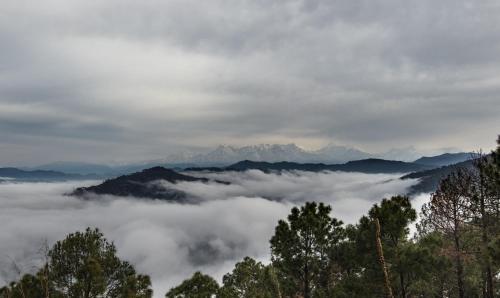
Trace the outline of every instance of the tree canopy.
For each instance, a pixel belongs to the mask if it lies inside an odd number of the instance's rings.
[[[137,274],[133,266],[127,262],[117,258],[115,245],[107,241],[99,230],[87,228],[85,232],[77,232],[70,234],[63,240],[56,242],[52,248],[47,252],[48,261],[36,275],[25,275],[19,282],[15,282],[8,286],[0,289],[0,297],[4,298],[11,297],[53,297],[98,298],[102,297],[119,298],[151,298],[152,294],[150,278],[146,275]]]

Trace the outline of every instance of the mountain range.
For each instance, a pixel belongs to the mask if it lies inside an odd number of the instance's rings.
[[[323,163],[344,163],[350,161],[372,158],[380,158],[405,161],[411,161],[421,156],[417,152],[413,147],[398,149],[392,149],[386,152],[377,154],[368,153],[354,147],[342,146],[331,144],[317,150],[306,150],[294,144],[262,144],[257,145],[238,147],[226,145],[221,145],[209,152],[196,154],[184,154],[185,159],[179,159],[180,155],[176,154],[168,157],[163,161],[166,163],[178,162],[200,164],[227,165],[244,160],[272,162],[288,161],[292,162]]]
[[[163,184],[158,181],[167,181],[174,184],[180,182],[202,182],[206,183],[210,181],[209,179],[200,177],[200,172],[211,171],[245,171],[253,169],[257,169],[264,172],[277,171],[290,171],[294,170],[311,171],[317,172],[322,171],[338,171],[372,173],[399,173],[422,170],[431,168],[431,166],[426,166],[398,161],[390,161],[378,159],[368,159],[364,160],[349,162],[344,164],[330,165],[319,163],[275,162],[277,163],[259,162],[245,160],[226,167],[194,168],[187,168],[184,173],[180,173],[173,170],[162,167],[155,167],[134,173],[107,180],[100,184],[88,187],[80,187],[73,191],[71,195],[92,199],[96,195],[109,195],[127,197],[127,196],[139,198],[157,199],[180,202],[183,203],[193,201],[188,197],[186,193]],[[229,183],[217,180],[212,182],[227,184]],[[197,177],[192,176],[193,172],[198,172]]]
[[[393,161],[380,159],[363,159],[365,160],[352,161],[342,164],[304,163],[288,162],[284,161],[271,163],[246,160],[224,167],[200,167],[186,168],[183,173],[161,167],[155,167],[131,174],[109,179],[98,185],[76,189],[72,194],[80,197],[91,198],[93,194],[102,195],[127,196],[142,198],[166,200],[180,202],[190,202],[187,194],[164,184],[156,183],[160,181],[167,181],[171,183],[186,182],[209,182],[210,180],[202,177],[204,172],[214,172],[260,170],[266,172],[296,171],[295,170],[316,172],[325,171],[336,171],[370,173],[412,173],[400,179],[420,179],[419,183],[411,189],[411,193],[415,193],[434,190],[442,175],[451,172],[455,167],[472,162],[466,161],[458,164],[437,168],[432,165],[424,165],[412,162]],[[229,183],[221,181],[214,182],[227,184]]]
[[[318,172],[323,171],[334,171],[372,173],[410,173],[400,179],[419,179],[419,183],[410,188],[410,193],[430,192],[435,190],[441,178],[459,167],[471,168],[473,155],[464,153],[455,154],[447,154],[431,157],[425,157],[418,159],[414,162],[408,162],[370,158],[338,164],[312,163],[302,163],[285,161],[275,162],[269,162],[245,160],[237,162],[228,166],[218,167],[192,167],[180,169],[181,173],[172,169],[157,166],[107,180],[100,184],[94,186],[78,188],[71,194],[88,198],[90,194],[124,196],[169,200],[174,200],[178,202],[188,202],[186,194],[180,191],[161,184],[153,183],[157,181],[166,181],[171,183],[186,182],[209,182],[210,180],[202,177],[205,171],[219,172],[228,171],[245,171],[254,169],[266,172],[276,171],[276,172],[297,170]],[[10,167],[11,168],[0,168],[0,180],[29,181],[56,181],[100,179],[104,176],[74,174],[48,170],[33,170],[29,171]],[[223,181],[213,181],[219,183],[228,183]],[[197,172],[196,177],[192,176],[193,172]]]
[[[291,171],[295,170],[316,172],[323,171],[336,171],[349,172],[372,173],[405,173],[426,170],[434,168],[433,166],[422,165],[414,163],[377,159],[365,159],[363,160],[351,161],[346,163],[340,164],[308,163],[285,162],[285,161],[272,163],[268,162],[261,162],[245,160],[226,167],[186,168],[185,170],[188,172],[211,171],[215,172],[230,171],[245,171],[254,169],[264,171],[262,172],[281,171]]]
[[[373,154],[351,147],[331,144],[318,150],[305,150],[294,144],[265,144],[240,147],[222,145],[212,150],[203,153],[186,151],[170,155],[163,159],[156,160],[139,163],[112,166],[99,164],[76,162],[57,162],[24,169],[26,170],[50,170],[76,174],[95,174],[108,177],[115,176],[138,171],[156,166],[164,166],[169,168],[180,169],[188,167],[205,167],[209,166],[224,167],[244,160],[268,162],[282,162],[339,164],[353,161],[373,158],[378,159],[395,160],[409,162],[414,161],[423,156],[415,148],[411,147],[389,150],[383,153]],[[457,162],[461,159],[465,160],[469,153],[452,153],[447,161],[444,157],[432,164],[430,160],[420,159],[415,162],[427,165],[443,165]]]
[[[99,178],[95,175],[87,175],[73,174],[50,170],[24,170],[16,168],[10,167],[6,167],[4,168],[0,168],[0,181],[5,180],[28,181],[53,181],[76,180],[89,180]]]

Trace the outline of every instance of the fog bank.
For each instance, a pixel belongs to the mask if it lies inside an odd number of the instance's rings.
[[[199,270],[219,278],[232,269],[235,263],[246,256],[267,260],[269,256],[269,240],[279,219],[286,217],[292,206],[301,204],[306,201],[321,201],[333,205],[332,215],[352,224],[375,203],[384,197],[403,192],[416,181],[398,179],[398,175],[379,175],[352,173],[301,173],[267,174],[256,170],[240,173],[228,173],[208,174],[213,178],[230,181],[230,185],[211,183],[184,183],[170,185],[202,200],[199,204],[178,204],[159,201],[129,198],[103,197],[97,201],[86,201],[63,195],[76,187],[94,184],[97,181],[54,183],[0,183],[0,285],[18,278],[13,262],[24,272],[33,272],[40,264],[40,249],[45,240],[49,245],[63,238],[69,233],[89,227],[99,227],[108,239],[115,242],[120,256],[134,264],[139,272],[151,275],[156,297],[162,297],[169,288]]]

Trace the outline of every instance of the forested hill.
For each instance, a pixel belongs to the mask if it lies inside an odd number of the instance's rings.
[[[73,195],[89,198],[94,194],[101,195],[127,196],[140,198],[144,198],[168,200],[179,202],[186,202],[187,197],[185,193],[169,186],[165,184],[159,184],[158,181],[166,181],[174,184],[180,182],[208,182],[211,180],[204,178],[196,177],[189,175],[189,171],[244,171],[254,169],[260,170],[265,172],[298,170],[307,171],[337,171],[371,173],[406,173],[430,168],[430,166],[426,166],[398,161],[390,161],[378,159],[365,159],[367,160],[354,161],[339,165],[313,164],[305,164],[289,162],[281,162],[273,163],[263,162],[243,161],[224,168],[192,168],[188,169],[182,174],[173,170],[162,167],[155,167],[131,174],[107,180],[98,185],[87,187],[81,187],[70,193]],[[213,182],[222,183],[228,182],[214,180]]]
[[[265,162],[260,162],[245,160],[226,167],[214,167],[204,168],[200,167],[196,168],[187,168],[186,171],[243,171],[255,169],[266,172],[275,171],[279,171],[296,170],[318,172],[319,171],[339,171],[350,172],[373,173],[405,173],[426,170],[434,168],[433,166],[407,162],[377,159],[363,159],[365,160],[352,161],[342,164],[305,163],[285,162],[277,162],[273,163]]]
[[[166,187],[162,185],[155,184],[156,181],[167,181],[171,183],[186,182],[209,182],[208,178],[199,178],[181,174],[173,170],[160,167],[154,167],[133,174],[125,175],[112,179],[107,180],[101,184],[94,186],[77,188],[72,194],[78,196],[86,196],[94,194],[105,195],[126,196],[130,196],[142,198],[146,198],[170,200],[181,202],[187,197],[184,192]],[[214,182],[225,183],[219,180]]]
[[[411,173],[400,178],[403,179],[420,179],[419,183],[415,185],[410,188],[410,194],[414,194],[428,192],[432,192],[436,190],[439,183],[443,178],[449,175],[455,171],[460,168],[470,169],[473,168],[473,160],[469,160],[458,163],[450,165],[428,170],[416,172]]]

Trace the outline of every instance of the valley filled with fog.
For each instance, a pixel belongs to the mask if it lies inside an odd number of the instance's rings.
[[[378,203],[382,198],[397,194],[405,194],[410,186],[415,184],[416,180],[399,180],[400,174],[370,174],[335,172],[285,172],[277,174],[252,170],[243,172],[201,173],[196,174],[216,180],[227,181],[231,184],[196,182],[180,182],[176,184],[158,182],[166,187],[180,190],[197,199],[198,204],[181,204],[155,200],[101,196],[88,200],[66,195],[77,187],[93,185],[100,181],[37,183],[17,183],[9,181],[0,184],[0,286],[18,278],[21,272],[33,272],[41,265],[44,243],[51,245],[56,241],[62,239],[69,233],[89,227],[99,227],[107,239],[114,241],[120,257],[131,262],[139,272],[151,275],[155,297],[162,297],[167,290],[198,270],[218,278],[232,269],[236,262],[247,255],[266,262],[269,258],[269,242],[278,220],[286,217],[292,207],[307,201],[325,202],[333,207],[332,215],[348,223],[355,223],[374,203]],[[418,211],[426,196],[422,195],[413,200]]]

